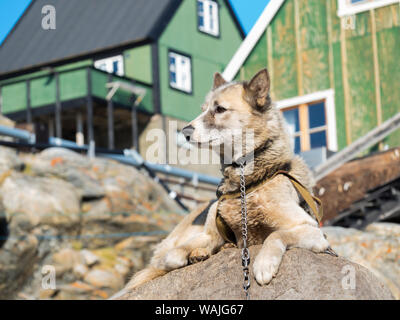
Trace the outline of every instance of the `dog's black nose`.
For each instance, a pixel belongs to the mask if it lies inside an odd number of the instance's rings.
[[[185,137],[187,141],[190,141],[191,136],[194,130],[194,127],[191,125],[189,125],[185,127],[182,130],[182,132]]]

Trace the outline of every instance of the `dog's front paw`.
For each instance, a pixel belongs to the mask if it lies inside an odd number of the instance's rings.
[[[253,270],[254,276],[259,285],[265,285],[269,283],[278,271],[281,260],[279,257],[272,256],[268,256],[264,254],[259,254],[256,258],[253,266]]]
[[[193,264],[198,262],[203,261],[209,258],[210,256],[210,251],[204,248],[196,248],[190,253],[189,258],[189,263]]]
[[[165,266],[167,270],[172,270],[180,268],[186,266],[188,263],[188,255],[185,249],[177,248],[169,251],[167,253],[165,257]]]

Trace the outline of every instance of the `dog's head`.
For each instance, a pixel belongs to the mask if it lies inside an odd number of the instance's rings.
[[[197,118],[192,121],[182,131],[188,141],[201,147],[213,148],[218,152],[222,152],[224,146],[229,145],[233,150],[234,155],[239,143],[241,148],[245,147],[243,153],[251,151],[263,142],[266,138],[268,113],[271,111],[271,102],[269,94],[270,86],[270,78],[267,70],[263,69],[256,74],[249,82],[235,82],[227,83],[219,73],[214,73],[214,81],[212,90],[206,97],[205,101],[201,108],[202,112]],[[243,146],[245,140],[244,135],[250,131],[254,133],[253,147]]]

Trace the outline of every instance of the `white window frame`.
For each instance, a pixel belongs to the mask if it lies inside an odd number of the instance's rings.
[[[100,70],[110,73],[114,74],[113,69],[113,63],[117,61],[119,65],[119,69],[117,73],[114,73],[119,76],[124,76],[124,60],[122,55],[118,55],[116,56],[108,57],[103,59],[97,60],[94,63],[94,67]]]
[[[185,54],[181,53],[171,50],[169,50],[168,55],[168,67],[169,85],[174,89],[190,94],[192,93],[192,64],[191,57]],[[172,82],[171,75],[172,70],[176,75],[176,82]],[[175,66],[171,65],[170,60],[171,56],[175,58]],[[182,61],[184,60],[186,64],[186,69],[182,69]],[[186,76],[185,78],[186,82],[183,81],[183,76],[186,72]]]
[[[358,13],[385,6],[393,4],[398,3],[400,2],[400,0],[365,0],[358,3],[351,3],[351,0],[338,0],[338,11],[337,13],[339,17],[340,17],[357,14]]]
[[[326,112],[327,120],[326,118],[327,132],[327,148],[332,151],[337,151],[338,149],[337,141],[336,122],[336,118],[334,98],[334,89],[328,89],[328,90],[317,92],[302,96],[295,97],[275,102],[276,106],[279,110],[297,106],[303,104],[309,104],[313,102],[324,100],[325,102]]]
[[[204,25],[202,26],[199,25],[199,12],[197,10],[198,21],[198,30],[205,33],[218,37],[219,35],[219,7],[217,2],[212,0],[197,0],[197,4],[199,2],[203,3],[203,19]],[[211,19],[213,19],[214,24],[213,29],[211,26]],[[212,12],[210,12],[210,4],[213,8]],[[198,7],[195,9],[198,10]]]

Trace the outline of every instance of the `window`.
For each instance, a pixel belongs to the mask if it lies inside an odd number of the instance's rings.
[[[351,15],[372,9],[377,8],[399,2],[399,0],[338,0],[338,16],[344,16]]]
[[[121,76],[125,75],[124,74],[124,70],[123,59],[122,55],[118,55],[118,56],[109,57],[107,58],[98,60],[94,62],[94,64],[95,68],[111,73]]]
[[[305,104],[281,110],[286,121],[289,133],[292,139],[295,154],[301,151],[306,151],[315,148],[327,146],[327,126],[325,105],[325,101],[315,102],[316,103]]]
[[[169,82],[171,87],[178,90],[188,93],[192,93],[192,86],[191,63],[191,58],[185,55],[170,51],[168,55],[169,61]]]
[[[337,151],[336,114],[334,100],[334,89],[326,90],[278,101],[276,101],[277,108],[282,111],[289,133],[292,138],[293,147],[295,152],[307,151],[313,148],[326,146],[331,151]]]
[[[209,34],[215,36],[219,36],[219,14],[218,10],[219,10],[217,2],[212,0],[197,0],[198,29],[201,31]]]

